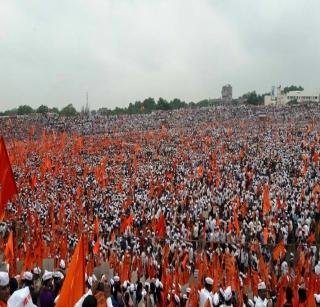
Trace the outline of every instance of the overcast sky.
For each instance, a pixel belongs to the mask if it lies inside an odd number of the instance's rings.
[[[320,0],[135,0],[56,0],[52,1],[36,0],[0,0],[0,111],[26,103],[36,108],[41,104],[60,107],[72,102],[78,110],[85,103],[88,90],[90,108],[126,106],[131,102],[149,97],[171,99],[177,97],[188,102],[220,96],[222,84],[231,83],[235,97],[254,89],[260,93],[269,91],[272,85],[302,84],[308,91],[320,93],[320,34]]]

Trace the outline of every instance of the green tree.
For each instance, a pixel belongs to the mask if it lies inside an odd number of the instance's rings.
[[[99,112],[97,113],[103,116],[109,115],[111,114],[111,110],[107,108],[99,108],[97,112]]]
[[[128,110],[128,114],[135,114],[139,113],[142,105],[143,104],[139,101],[134,102],[136,103],[130,103],[127,109]]]
[[[164,99],[161,96],[158,100],[157,105],[157,109],[160,110],[170,110],[171,108],[170,104]]]
[[[156,109],[156,104],[154,99],[150,97],[146,99],[145,99],[142,104],[142,108],[141,108],[140,112],[145,113],[150,113],[154,110]]]
[[[59,109],[56,107],[52,107],[54,108],[50,108],[49,111],[51,113],[59,114]]]
[[[198,108],[199,107],[205,107],[209,106],[209,100],[208,99],[205,99],[200,101],[197,103]]]
[[[262,105],[264,102],[264,96],[267,94],[263,94],[261,95],[256,93],[256,91],[252,91],[243,95],[242,98],[244,98],[246,102],[246,104],[255,105]]]
[[[290,85],[292,86],[287,87],[286,86],[283,90],[285,94],[291,91],[302,91],[305,89],[301,86],[300,86]]]
[[[127,113],[127,109],[125,108],[116,107],[112,112],[112,114],[116,115],[125,114]]]
[[[170,105],[171,109],[177,109],[184,108],[188,105],[185,102],[180,100],[181,99],[176,98],[174,99],[170,102]]]
[[[44,105],[40,105],[42,106],[39,106],[36,112],[39,113],[44,114],[49,112],[49,110],[48,106]]]
[[[3,115],[6,116],[10,116],[17,115],[17,110],[18,112],[17,108],[12,109],[8,110],[7,110],[3,112]]]
[[[17,112],[18,115],[27,115],[33,113],[34,111],[32,107],[28,105],[22,105],[18,107]]]
[[[79,113],[77,111],[72,104],[68,104],[67,106],[61,109],[60,114],[60,115],[65,116],[75,116]]]

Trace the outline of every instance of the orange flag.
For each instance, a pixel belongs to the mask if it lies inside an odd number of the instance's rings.
[[[100,248],[100,240],[98,237],[97,239],[94,246],[93,251],[93,252],[96,256],[99,252]]]
[[[66,235],[64,235],[61,241],[60,250],[60,258],[62,259],[66,259],[68,248]]]
[[[129,217],[124,219],[120,226],[120,232],[121,234],[124,233],[127,228],[128,227],[132,225],[133,223],[133,217],[131,214]]]
[[[10,259],[14,257],[13,246],[13,233],[14,232],[10,231],[7,244],[6,245],[4,253],[6,260]]]
[[[268,242],[269,232],[267,227],[264,227],[263,234],[263,243],[265,246]]]
[[[31,188],[33,191],[35,187],[37,182],[37,177],[34,173],[33,175],[32,173],[30,182],[31,186]]]
[[[12,170],[10,162],[7,151],[5,145],[3,137],[1,137],[0,140],[0,220],[3,218],[5,207],[8,201],[16,194],[17,194],[17,189]]]
[[[244,160],[243,159],[245,155],[245,152],[242,146],[240,149],[239,156],[240,160]]]
[[[273,258],[274,260],[278,260],[280,256],[283,257],[285,255],[286,251],[283,241],[282,239],[274,249],[272,253],[273,254]]]
[[[312,158],[313,162],[315,162],[317,164],[319,160],[319,154],[315,151]]]
[[[204,172],[203,166],[201,165],[199,165],[197,169],[198,177],[202,177]]]
[[[234,226],[236,231],[236,235],[239,236],[240,234],[240,228],[238,219],[237,214],[234,210],[233,214],[234,222]]]
[[[165,218],[162,212],[159,218],[159,220],[156,227],[156,232],[158,236],[162,239],[165,237],[166,231],[166,225]]]
[[[62,287],[58,301],[55,307],[73,307],[75,304],[81,297],[85,292],[85,264],[84,241],[84,236],[82,235],[79,242],[76,247],[69,266],[65,280]]]
[[[94,232],[93,230],[95,236],[98,237],[99,233],[99,221],[98,217],[96,217],[94,225],[94,230],[93,228]]]
[[[14,232],[10,231],[7,244],[6,245],[4,252],[5,258],[9,265],[9,274],[10,276],[14,276],[16,273],[16,261],[14,255],[14,250],[13,237],[13,233]]]
[[[316,233],[311,233],[308,238],[307,241],[307,243],[312,243],[316,241],[315,234]]]
[[[268,284],[268,268],[266,264],[262,255],[259,258],[259,266],[260,276],[261,276],[263,281]]]
[[[267,214],[270,210],[271,206],[270,203],[269,186],[268,184],[265,184],[263,188],[263,214]]]

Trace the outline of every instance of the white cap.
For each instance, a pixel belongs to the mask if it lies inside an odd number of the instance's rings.
[[[119,276],[114,276],[113,280],[116,282],[119,282],[120,280]]]
[[[205,283],[211,285],[213,285],[213,279],[209,277],[206,277],[205,279]]]
[[[41,269],[39,267],[35,267],[33,270],[33,273],[39,275],[41,274]]]
[[[224,298],[227,302],[228,301],[232,298],[232,291],[230,286],[228,286],[224,292]]]
[[[263,281],[259,283],[258,286],[258,290],[265,290],[266,288],[266,286],[265,281],[264,283]]]
[[[27,271],[25,273],[24,271],[23,278],[21,279],[25,280],[32,281],[33,277],[33,274],[31,272]]]
[[[191,292],[191,288],[186,288],[186,292],[189,293]]]
[[[7,272],[0,272],[0,286],[3,287],[7,286],[9,283],[9,276]]]
[[[43,281],[48,281],[46,280],[52,279],[53,275],[53,273],[46,270],[45,271],[42,277]]]
[[[61,269],[65,269],[66,268],[65,261],[62,259],[61,258],[59,265]]]
[[[59,271],[55,271],[53,274],[53,277],[56,278],[64,279],[64,275]]]

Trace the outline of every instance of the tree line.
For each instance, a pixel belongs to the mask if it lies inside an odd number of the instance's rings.
[[[46,105],[42,105],[35,109],[28,105],[20,105],[19,107],[4,111],[5,112],[0,112],[0,116],[8,116],[25,115],[29,115],[34,113],[43,114],[51,113],[58,114],[64,116],[74,116],[80,113],[78,113],[78,112],[72,104],[69,104],[60,110],[56,107],[50,108]]]
[[[183,108],[208,107],[209,106],[218,104],[219,100],[204,99],[198,102],[190,102],[188,103],[177,98],[170,101],[160,97],[156,102],[154,98],[149,97],[141,101],[137,101],[133,103],[130,103],[128,107],[117,107],[113,109],[106,108],[104,107],[97,110],[91,110],[92,114],[108,115],[131,114],[144,114],[159,110],[164,111],[175,110]],[[35,109],[28,105],[22,105],[16,108],[0,112],[0,116],[28,115],[34,113],[42,114],[53,113],[63,116],[75,116],[81,114],[88,115],[90,113],[88,106],[82,108],[79,113],[71,103],[59,110],[57,107],[50,108],[46,105],[42,105]],[[265,95],[269,95],[269,93],[261,94],[257,94],[256,91],[252,91],[240,96],[239,100],[248,105],[263,105]],[[292,85],[284,88],[284,93],[296,90],[303,90],[303,87]]]
[[[197,103],[191,102],[187,103],[177,98],[170,101],[168,101],[163,98],[159,98],[157,102],[153,98],[149,97],[141,101],[137,101],[133,103],[130,103],[128,107],[120,108],[122,107],[117,107],[113,109],[106,108],[104,107],[97,110],[92,110],[91,114],[109,115],[130,114],[143,114],[150,113],[154,111],[163,110],[161,111],[170,110],[175,110],[183,108],[192,107],[202,107],[209,106],[211,102],[209,99],[202,100]],[[42,105],[35,109],[28,105],[22,105],[17,108],[12,109],[0,112],[0,116],[29,115],[35,113],[42,114],[53,113],[58,114],[62,116],[75,116],[81,114],[88,115],[90,111],[88,106],[82,108],[79,113],[71,103],[59,110],[57,107],[51,108],[45,105]]]

